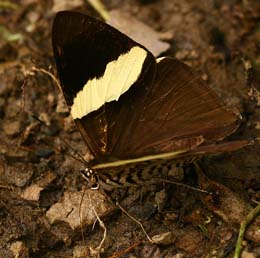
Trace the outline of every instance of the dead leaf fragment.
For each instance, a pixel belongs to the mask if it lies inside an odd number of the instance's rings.
[[[100,192],[95,190],[86,190],[84,194],[83,191],[73,192],[68,191],[64,193],[64,196],[61,202],[55,204],[47,211],[46,215],[51,225],[56,221],[64,221],[68,223],[72,229],[76,229],[83,225],[89,225],[93,224],[96,220],[96,216],[94,210],[95,209],[98,215],[101,217],[106,214],[113,210],[115,207],[110,204],[107,200],[105,196]]]
[[[47,187],[56,177],[52,172],[49,172],[45,177],[41,179],[35,184],[29,186],[22,192],[21,197],[26,200],[33,201],[37,201],[39,200],[41,191]]]
[[[202,200],[205,205],[213,212],[222,218],[225,222],[232,223],[239,225],[244,219],[252,209],[252,207],[242,199],[235,193],[225,186],[217,182],[213,181],[209,179],[200,171],[198,171],[199,181],[200,188],[208,191],[213,193],[213,195],[202,196]],[[260,224],[260,219],[256,218],[253,222],[248,228],[246,232],[246,238],[258,243],[260,242],[260,229],[259,231]]]
[[[81,0],[64,0],[62,1],[58,0],[54,0],[53,2],[53,6],[51,11],[54,13],[56,13],[60,11],[68,10],[73,9],[79,7],[83,5],[83,1]]]
[[[15,257],[22,257],[24,258],[29,257],[28,249],[22,241],[17,241],[13,243],[12,243],[10,247],[10,249]]]
[[[189,234],[185,233],[185,232],[177,238],[175,242],[175,246],[180,249],[181,249],[190,254],[193,254],[198,248],[198,246],[200,246],[203,240],[203,237],[201,233],[197,231],[191,229],[190,231],[186,231],[190,233]]]
[[[131,38],[137,42],[143,45],[151,52],[152,52],[155,57],[159,56],[162,53],[168,50],[171,44],[161,41],[161,34],[152,28],[138,20],[134,17],[122,12],[121,10],[113,10],[109,12],[109,20],[107,20],[107,23],[124,33]]]
[[[40,192],[45,188],[43,188],[36,184],[32,185],[26,188],[21,195],[22,198],[29,201],[38,201],[40,197]]]
[[[154,235],[152,238],[153,242],[160,245],[168,245],[174,243],[174,240],[175,242],[176,236],[172,233],[174,232],[166,232],[158,235]]]

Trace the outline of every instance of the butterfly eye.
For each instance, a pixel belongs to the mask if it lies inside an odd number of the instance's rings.
[[[87,184],[89,188],[94,190],[99,189],[99,184],[98,180],[99,181],[97,173],[91,169],[87,167],[86,169],[85,167],[85,169],[81,171],[81,173],[83,177],[87,182]]]

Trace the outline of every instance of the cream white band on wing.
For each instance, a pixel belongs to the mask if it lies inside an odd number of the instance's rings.
[[[167,57],[158,57],[160,58],[156,58],[156,62],[157,64],[162,61],[162,60],[166,58]]]
[[[93,111],[97,110],[107,102],[117,101],[121,95],[127,91],[135,82],[138,78],[142,70],[143,64],[147,55],[147,51],[146,51],[140,47],[135,46],[128,52],[119,56],[118,59],[111,62],[107,64],[105,71],[102,77],[93,79],[88,81],[80,92],[79,91],[73,101],[73,105],[71,107],[71,114],[74,119],[79,118],[79,119],[85,116]]]

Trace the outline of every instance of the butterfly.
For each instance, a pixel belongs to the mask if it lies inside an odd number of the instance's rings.
[[[239,117],[226,109],[212,89],[187,65],[171,57],[156,58],[143,46],[107,24],[89,16],[77,12],[67,11],[57,13],[54,20],[52,32],[52,40],[54,56],[63,93],[72,117],[78,129],[95,159],[94,163],[86,168],[84,175],[94,187],[103,175],[107,175],[102,180],[115,186],[127,184],[127,177],[134,181],[134,176],[133,168],[142,164],[168,161],[175,163],[182,161],[192,162],[194,158],[210,154],[215,154],[235,150],[247,145],[249,141],[241,140],[216,143],[236,131],[239,125]],[[124,172],[124,167],[128,167],[128,173]],[[119,177],[124,173],[124,179]]]

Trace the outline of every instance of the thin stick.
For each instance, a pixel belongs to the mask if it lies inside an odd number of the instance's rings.
[[[2,185],[0,185],[0,189],[7,189],[12,191],[14,189],[10,186]]]
[[[186,185],[182,183],[177,182],[165,179],[157,178],[156,178],[157,180],[168,183],[177,185],[178,186],[184,187],[191,190],[200,192],[201,193],[212,195],[213,194],[205,190],[196,188],[188,185]]]
[[[141,222],[139,221],[131,215],[118,203],[115,204],[122,210],[123,214],[124,213],[131,219],[137,223],[141,228],[149,241],[149,242],[154,243],[154,241],[150,238],[148,234],[144,228]]]
[[[242,242],[244,238],[245,233],[247,228],[252,222],[260,213],[260,202],[246,217],[241,223],[239,234],[236,245],[235,252],[233,258],[239,258],[242,250]]]
[[[84,188],[81,200],[80,201],[79,211],[80,225],[82,238],[83,244],[85,244],[85,240],[84,236],[83,227],[82,221],[83,221],[82,219],[81,212],[83,201],[84,196],[86,191],[86,187],[84,185]]]
[[[61,91],[62,93],[62,88],[57,78],[50,72],[43,68],[32,67],[32,71],[33,71],[41,72],[47,75],[54,81],[57,86]]]
[[[25,88],[28,82],[28,77],[29,79],[28,75],[25,74],[24,80],[22,86],[21,85],[22,93],[22,102],[21,109],[22,110],[18,111],[18,113],[25,109],[26,98],[25,95]]]

